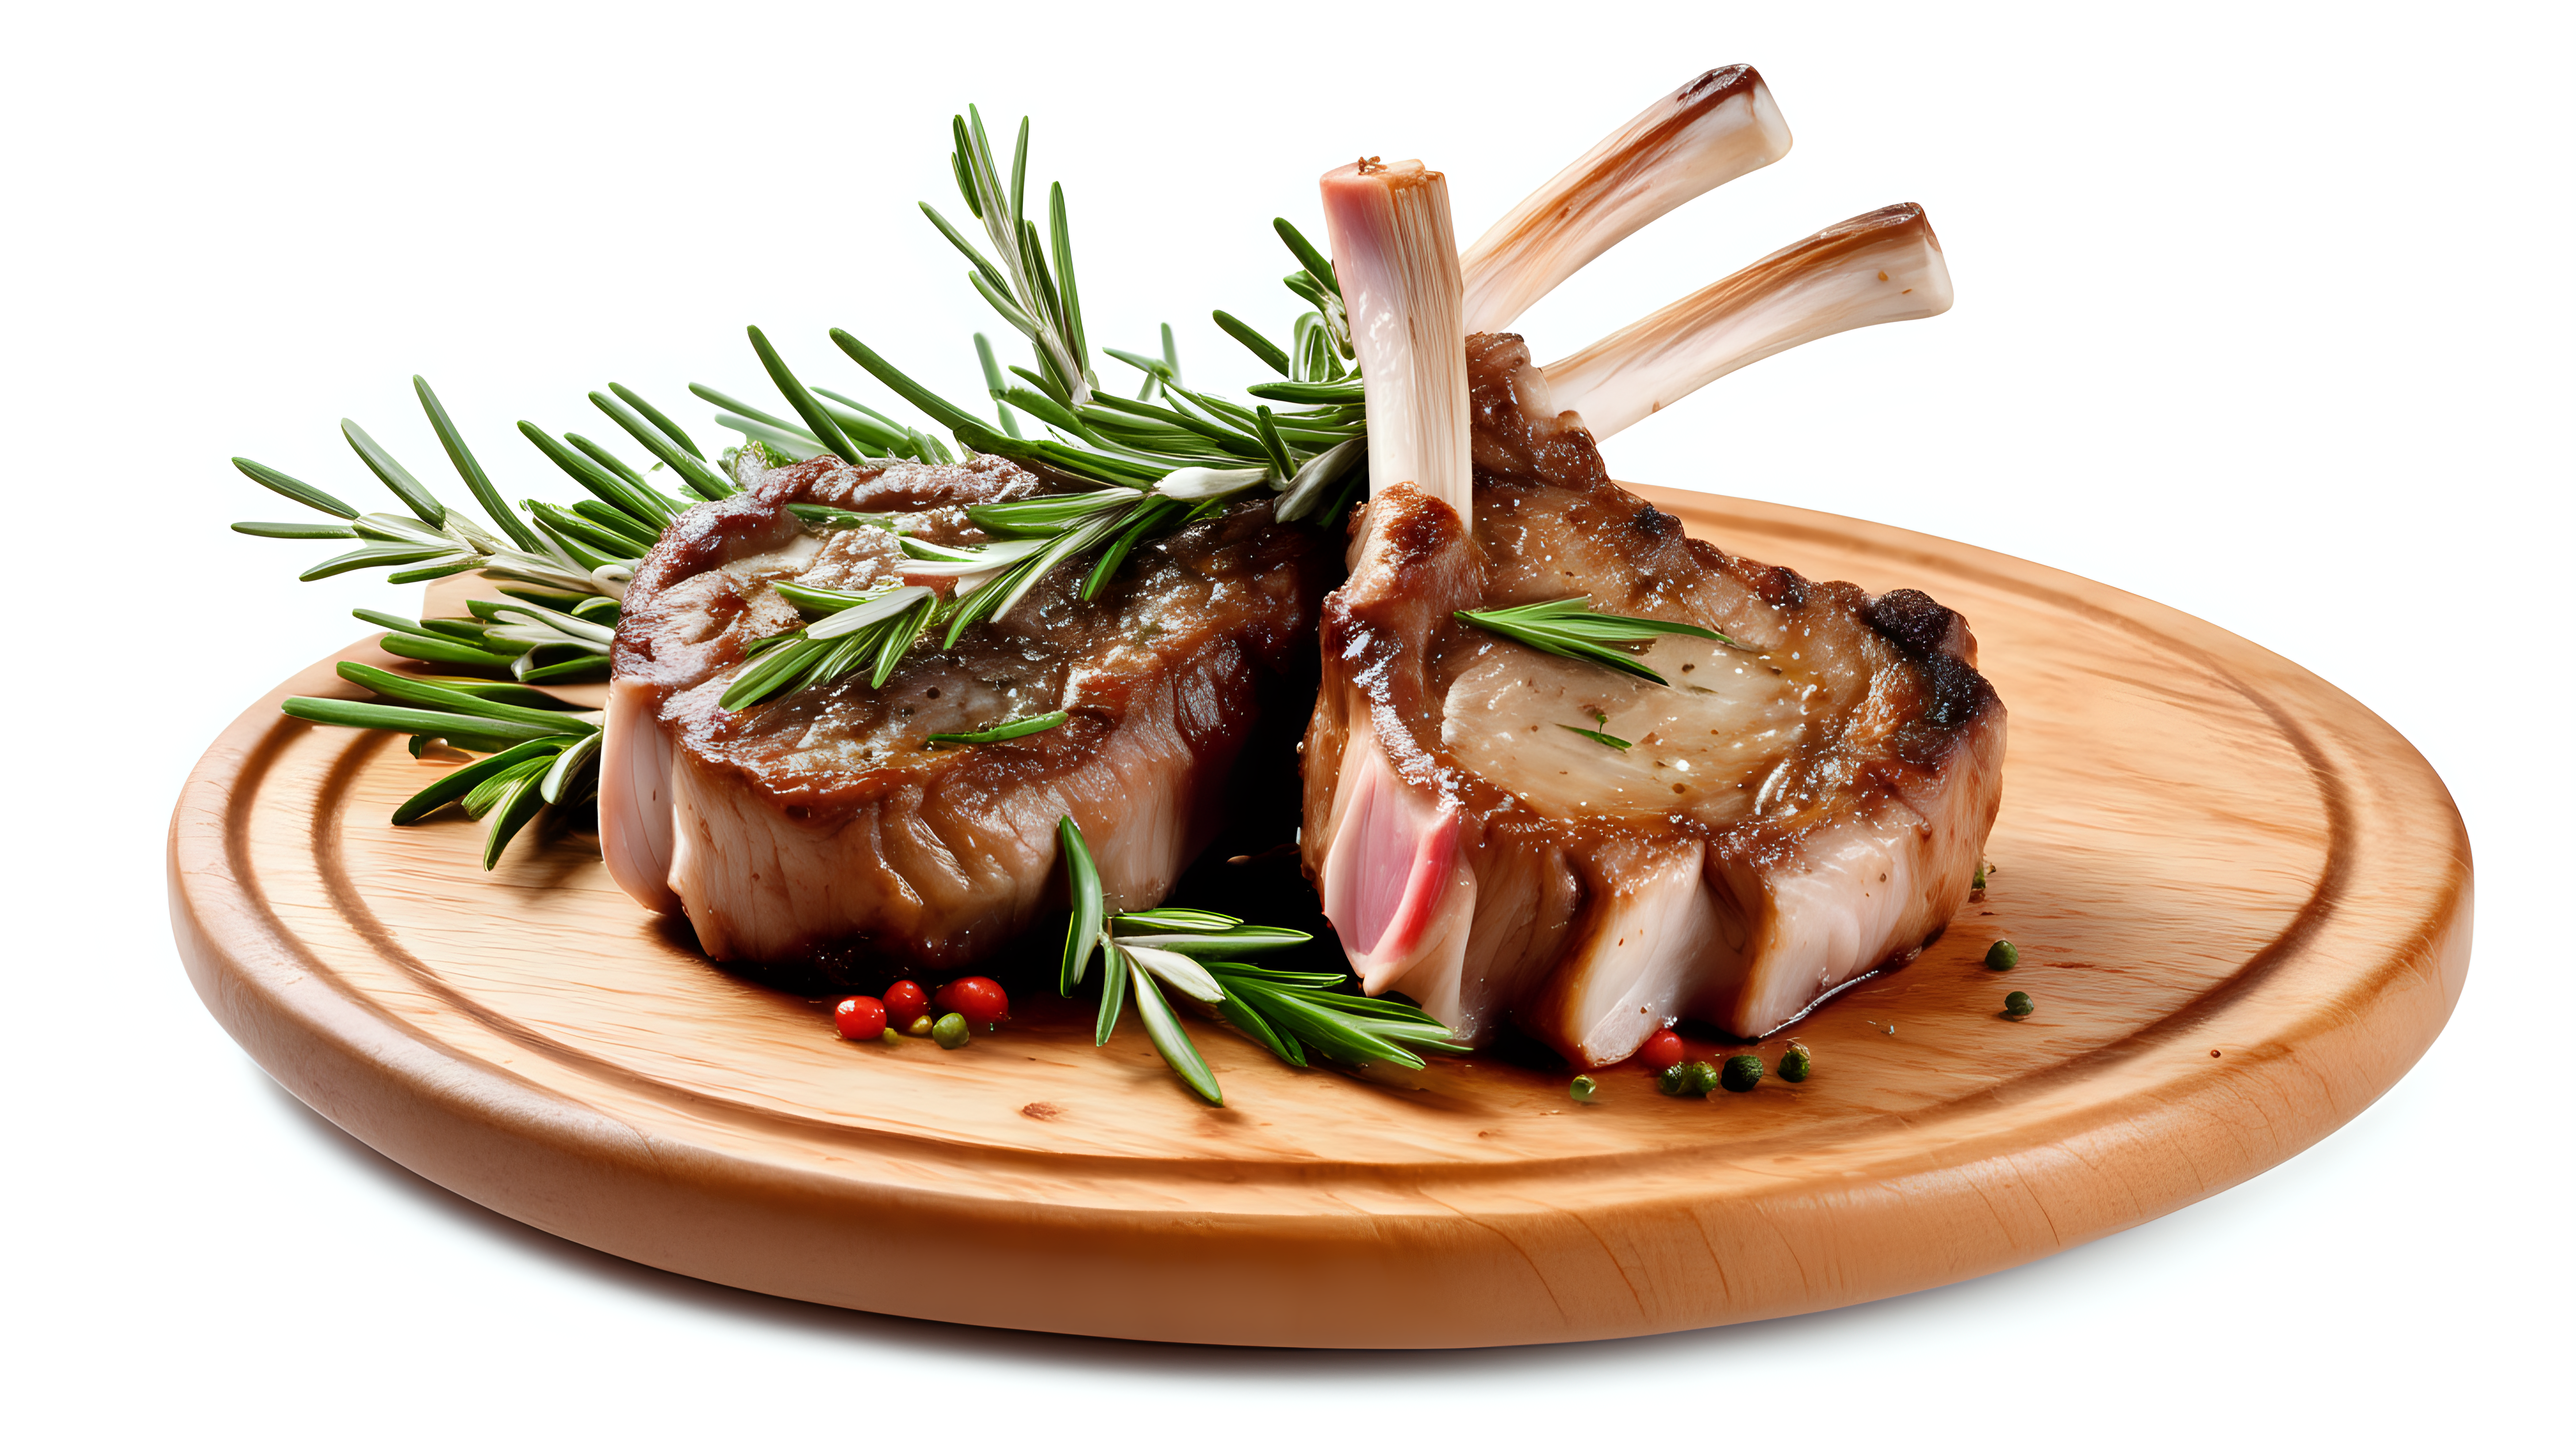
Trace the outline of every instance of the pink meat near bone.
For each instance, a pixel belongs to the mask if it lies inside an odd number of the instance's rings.
[[[1414,442],[1415,475],[1373,468],[1373,496],[1354,522],[1351,575],[1323,609],[1323,686],[1305,745],[1304,861],[1367,991],[1400,990],[1474,1041],[1508,1020],[1573,1061],[1595,1065],[1628,1056],[1657,1028],[1694,1017],[1750,1038],[1779,1029],[1851,979],[1916,952],[1964,902],[1999,803],[2006,713],[1982,675],[1965,620],[1916,590],[1873,595],[1724,553],[1610,481],[1583,417],[1550,397],[1557,376],[1620,426],[1733,367],[1819,335],[1946,308],[1948,281],[1920,210],[1906,205],[1854,219],[1779,253],[1542,374],[1516,335],[1479,335],[1464,342],[1471,479],[1443,470],[1439,437]],[[1640,653],[1670,686],[1538,652],[1454,619],[1454,611],[1516,606],[1582,593],[1601,611],[1700,624],[1743,646],[1668,635]],[[1395,346],[1368,368],[1374,434],[1379,376],[1403,376],[1408,397],[1440,392],[1441,352]],[[1384,293],[1351,297],[1352,312],[1441,314],[1443,302]],[[1404,271],[1357,237],[1345,291]],[[1371,213],[1347,203],[1356,172],[1326,177],[1328,215],[1365,230]],[[1387,323],[1380,330],[1435,349],[1444,339]],[[1427,172],[1379,167],[1409,194]],[[1631,741],[1624,751],[1584,735],[1577,727]]]
[[[638,568],[617,635],[601,787],[603,851],[619,884],[647,908],[685,913],[711,958],[788,963],[828,951],[861,952],[884,964],[946,972],[980,961],[1028,926],[1046,905],[1057,868],[1056,818],[1070,814],[1091,839],[1111,906],[1151,906],[1214,833],[1224,782],[1259,713],[1261,679],[1302,663],[1333,558],[1310,528],[1272,525],[1267,500],[1253,500],[1135,550],[1103,597],[1077,600],[1088,566],[1062,566],[999,622],[973,627],[946,652],[928,634],[879,690],[861,674],[732,713],[718,705],[752,641],[800,624],[777,581],[852,592],[903,577],[906,564],[892,533],[872,528],[822,532],[798,521],[791,502],[907,515],[913,535],[951,546],[983,542],[963,508],[1059,490],[1000,458],[981,456],[959,465],[812,461],[758,475],[743,494],[686,512]],[[999,744],[931,746],[929,734],[973,731],[1061,707],[1071,718],[1054,729]]]

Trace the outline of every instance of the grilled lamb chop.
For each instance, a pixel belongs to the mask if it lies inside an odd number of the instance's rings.
[[[1408,439],[1399,467],[1373,463],[1373,495],[1354,525],[1351,577],[1323,608],[1324,682],[1305,745],[1304,863],[1368,992],[1400,989],[1469,1039],[1485,1039],[1505,1017],[1568,1058],[1591,1065],[1626,1057],[1657,1028],[1693,1016],[1749,1038],[1778,1029],[1844,983],[1922,946],[1963,902],[1998,802],[2005,721],[1963,620],[1917,591],[1876,596],[1725,554],[1609,481],[1585,417],[1598,410],[1615,430],[1710,377],[1819,334],[1946,308],[1948,282],[1919,209],[1899,207],[1856,219],[1782,252],[1542,374],[1514,335],[1438,336],[1433,325],[1380,324],[1381,353],[1363,356],[1375,444],[1382,379]],[[1407,206],[1444,205],[1435,175],[1413,164],[1328,175],[1325,198],[1353,318],[1452,315],[1427,220],[1389,224]],[[1452,615],[1580,595],[1607,612],[1698,624],[1736,644],[1667,635],[1640,655],[1670,686],[1524,648]],[[1416,399],[1455,390],[1473,423],[1443,436]],[[1586,409],[1561,409],[1559,377]]]
[[[856,592],[906,575],[894,534],[870,528],[821,532],[798,520],[791,503],[906,514],[911,535],[952,546],[984,541],[963,508],[1055,490],[1007,461],[987,455],[958,466],[895,461],[855,468],[827,458],[766,472],[744,494],[685,513],[638,568],[618,631],[601,784],[603,851],[620,886],[650,909],[685,912],[707,954],[722,961],[793,962],[856,949],[878,964],[947,972],[986,957],[1039,913],[1056,866],[1056,818],[1070,814],[1091,840],[1113,906],[1157,903],[1213,831],[1226,777],[1260,710],[1264,679],[1299,669],[1333,560],[1309,528],[1273,526],[1266,501],[1250,501],[1136,549],[1100,599],[1074,599],[1088,568],[1060,567],[1001,620],[972,628],[948,651],[921,640],[879,689],[862,673],[736,712],[718,705],[753,641],[800,624],[775,582]],[[1058,707],[1072,714],[1060,727],[1008,742],[934,747],[928,735],[972,731]]]

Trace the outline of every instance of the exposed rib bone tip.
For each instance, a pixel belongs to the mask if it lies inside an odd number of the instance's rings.
[[[1750,65],[1713,69],[1657,100],[1540,187],[1481,236],[1464,254],[1468,333],[1500,332],[1577,270],[1646,225],[1706,191],[1783,157],[1793,140],[1759,75]]]
[[[1578,413],[1596,439],[1606,438],[1734,370],[1798,345],[1859,327],[1938,315],[1950,308],[1954,295],[1943,254],[1923,208],[1911,202],[1888,206],[1827,227],[1545,368],[1555,407]]]

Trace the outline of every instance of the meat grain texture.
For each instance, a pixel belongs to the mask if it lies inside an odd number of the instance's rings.
[[[902,578],[905,562],[894,534],[873,528],[821,532],[796,518],[792,502],[905,515],[914,535],[953,546],[985,541],[964,508],[1063,490],[997,457],[957,464],[808,462],[748,478],[743,494],[695,508],[676,522],[637,571],[617,634],[602,775],[602,849],[620,886],[655,911],[684,913],[709,957],[728,962],[794,963],[826,955],[864,957],[874,968],[941,973],[976,964],[1026,928],[1058,897],[1056,819],[1071,815],[1090,839],[1113,908],[1157,903],[1212,834],[1228,773],[1257,717],[1264,677],[1311,665],[1312,626],[1334,562],[1311,528],[1273,525],[1266,500],[1250,501],[1136,549],[1100,599],[1077,599],[1088,565],[1061,566],[1000,622],[973,627],[946,652],[931,628],[880,690],[859,674],[733,713],[718,704],[754,641],[801,624],[775,582],[854,591]],[[1053,730],[998,744],[932,745],[930,734],[969,732],[1060,708],[1071,717]]]
[[[1875,595],[1724,553],[1613,483],[1578,415],[1557,412],[1517,336],[1469,338],[1474,491],[1472,536],[1453,509],[1404,484],[1380,489],[1354,523],[1352,574],[1322,612],[1323,685],[1305,743],[1304,863],[1367,990],[1404,992],[1473,1041],[1487,1040],[1506,1019],[1569,1059],[1588,1066],[1625,1057],[1656,1029],[1692,1017],[1749,1038],[1780,1029],[1844,983],[1920,949],[1964,902],[1999,804],[2006,718],[1963,619],[1915,590]],[[1456,610],[1518,606],[1583,593],[1603,612],[1696,623],[1740,645],[1669,635],[1641,655],[1671,686],[1542,653],[1452,618]]]

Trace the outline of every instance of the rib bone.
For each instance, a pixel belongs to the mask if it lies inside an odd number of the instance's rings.
[[[1868,325],[1934,316],[1950,308],[1953,292],[1939,243],[1919,206],[1906,202],[1852,218],[1779,251],[1543,369],[1553,406],[1578,412],[1595,440],[1603,440],[1731,371],[1805,342]]]
[[[1467,516],[1471,492],[1461,275],[1444,176],[1415,160],[1381,163],[1371,158],[1327,172],[1320,185],[1333,256],[1365,385],[1372,490],[1405,481]]]
[[[1466,289],[1465,332],[1500,332],[1572,274],[1645,225],[1711,189],[1782,158],[1793,140],[1757,71],[1737,64],[1709,71],[1650,106],[1540,187],[1479,238],[1462,257]]]

